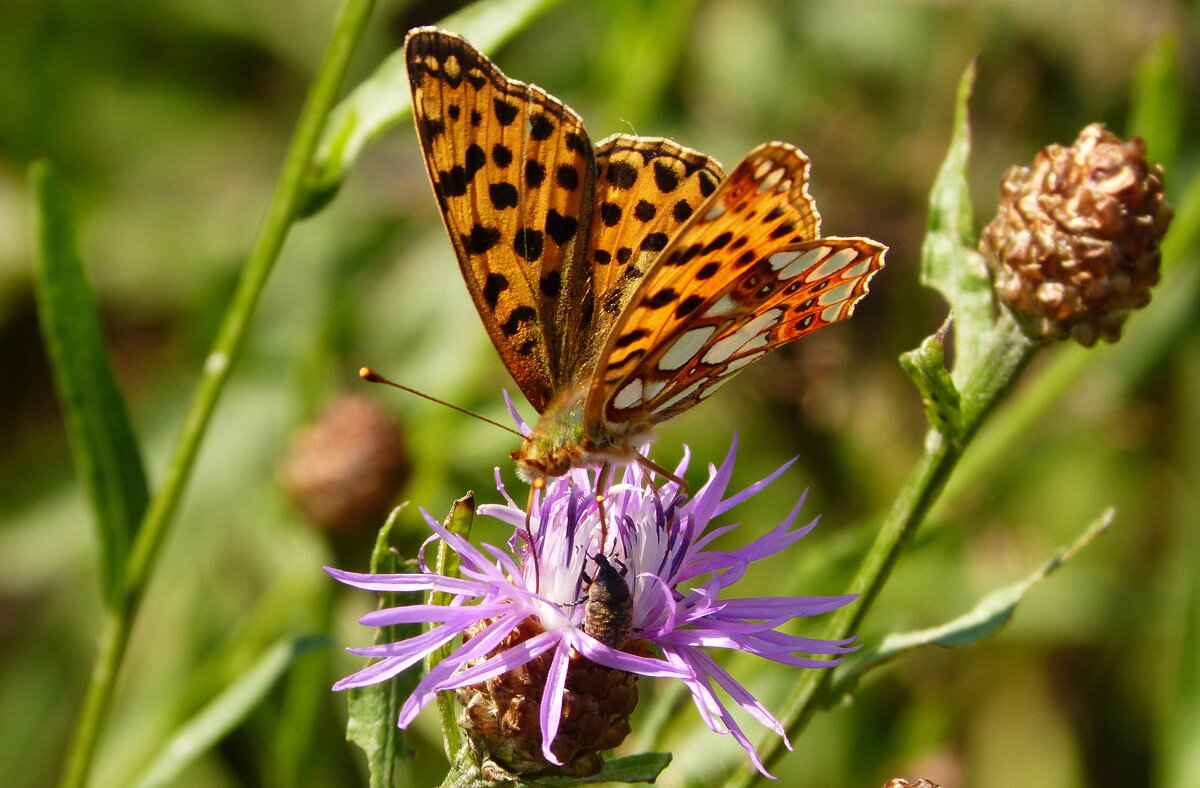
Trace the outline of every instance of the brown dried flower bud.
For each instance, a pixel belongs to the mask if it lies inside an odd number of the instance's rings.
[[[1073,146],[1050,145],[1037,154],[1030,167],[1011,166],[1001,182],[998,214],[984,230],[980,246],[993,273],[995,292],[1031,338],[1045,340],[1071,338],[1088,347],[1099,338],[1116,342],[1128,312],[1149,303],[1149,288],[1158,281],[1161,242],[1173,213],[1164,199],[1162,167],[1146,161],[1144,141],[1136,137],[1124,142],[1097,123],[1084,128]]]
[[[291,498],[310,519],[330,531],[352,531],[364,526],[378,526],[391,508],[399,491],[410,473],[405,443],[394,422],[372,398],[363,395],[341,396],[330,402],[316,420],[294,436],[280,471],[281,482]]]
[[[541,747],[540,704],[553,654],[552,650],[506,673],[457,691],[463,710],[459,721],[484,765],[486,777],[489,760],[515,776],[555,775],[582,777],[597,774],[604,763],[600,753],[620,745],[630,732],[629,718],[638,702],[637,675],[596,664],[576,652],[571,653],[562,705],[562,719],[551,749],[563,766],[552,764],[543,757]],[[544,631],[536,618],[529,618],[519,626],[487,656],[505,651]],[[645,641],[633,641],[624,650],[645,656],[649,654],[639,649]],[[487,619],[472,629],[475,634],[492,622]]]

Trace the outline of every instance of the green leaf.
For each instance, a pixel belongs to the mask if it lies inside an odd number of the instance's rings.
[[[960,385],[970,371],[964,365],[981,356],[992,325],[993,306],[990,279],[983,258],[975,249],[977,242],[967,176],[970,145],[969,105],[977,70],[977,61],[972,61],[963,74],[958,91],[953,133],[947,154],[931,190],[927,232],[923,243],[920,276],[922,283],[939,291],[949,303],[954,319],[956,360],[955,379]]]
[[[944,343],[951,324],[949,316],[939,331],[924,340],[918,348],[901,355],[899,359],[901,366],[917,387],[922,396],[928,422],[936,430],[956,442],[960,439],[962,430],[959,392],[944,364]]]
[[[381,683],[348,690],[348,708],[347,739],[362,749],[367,758],[371,786],[387,787],[392,785],[396,763],[407,755],[403,732],[397,726],[399,709],[421,678],[420,668],[410,668],[392,679]],[[416,570],[411,561],[407,567],[390,545],[390,533],[403,506],[394,510],[378,533],[370,564],[371,573],[396,573]],[[379,627],[375,639],[375,644],[395,642],[419,635],[422,627],[416,624]],[[381,593],[380,608],[420,603],[421,597],[416,594]]]
[[[637,755],[607,760],[599,773],[590,777],[569,778],[565,777],[548,777],[537,779],[536,786],[559,786],[586,785],[613,782],[634,783],[638,782],[653,783],[672,761],[671,753],[643,753]]]
[[[290,639],[281,641],[269,648],[247,672],[180,727],[134,785],[143,788],[176,784],[183,771],[248,716],[299,655],[312,648],[329,644],[327,637]]]
[[[463,746],[462,734],[457,725],[455,692],[446,690],[438,693],[436,700],[445,751],[451,761]],[[468,492],[465,496],[455,501],[444,525],[449,532],[467,539],[471,533],[476,503],[472,492]],[[459,555],[443,541],[438,544],[436,572],[449,577],[458,577]],[[427,671],[450,654],[454,643],[447,643],[430,654],[424,662]],[[433,592],[428,595],[428,604],[447,605],[453,596],[445,592]],[[427,629],[431,629],[433,625],[427,625]]]
[[[1012,618],[1016,608],[1030,589],[1068,561],[1095,538],[1110,527],[1115,516],[1115,510],[1110,508],[1093,521],[1071,545],[1061,550],[1023,581],[995,590],[986,596],[969,612],[941,626],[911,632],[888,635],[877,647],[865,652],[837,672],[831,697],[836,698],[849,694],[863,675],[903,654],[923,646],[936,645],[948,648],[971,644],[1000,629]]]
[[[129,545],[148,504],[148,489],[140,452],[123,398],[118,390],[102,339],[101,325],[93,294],[77,252],[67,201],[48,162],[34,163],[29,171],[36,212],[36,253],[35,284],[39,318],[75,464],[91,504],[97,526],[102,592],[111,607],[123,602],[123,581]]]
[[[1175,31],[1161,33],[1147,53],[1137,64],[1128,130],[1144,138],[1147,144],[1148,159],[1169,163],[1175,159],[1182,127],[1182,109],[1185,105],[1180,74],[1179,38]]]
[[[369,143],[411,114],[411,99],[403,48],[390,55],[330,113],[309,172],[306,198],[300,210],[302,216],[313,215],[333,199],[347,174]],[[484,54],[492,52],[557,0],[481,0],[441,20],[438,26],[460,33]]]

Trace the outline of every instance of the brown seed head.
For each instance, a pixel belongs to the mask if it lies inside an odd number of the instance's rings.
[[[541,754],[540,704],[553,653],[548,652],[521,666],[487,681],[457,690],[463,710],[459,720],[482,762],[490,759],[514,775],[532,776],[553,774],[578,777],[595,775],[604,764],[600,753],[618,746],[630,732],[629,718],[638,701],[637,675],[597,665],[581,655],[572,652],[568,669],[559,731],[550,748],[563,765],[550,764]],[[528,618],[487,657],[500,653],[544,631],[539,621]],[[468,634],[467,640],[491,623],[490,619],[475,626]],[[635,648],[645,641],[634,641],[625,651],[645,653]]]
[[[360,395],[338,397],[330,402],[316,420],[294,436],[280,471],[281,481],[288,494],[310,519],[330,531],[348,532],[367,525],[377,526],[387,514],[409,473],[408,455],[403,439],[395,424],[372,398]]]
[[[1127,314],[1149,302],[1149,288],[1158,281],[1161,242],[1173,213],[1164,199],[1162,167],[1146,161],[1144,141],[1136,137],[1124,142],[1097,123],[1085,127],[1072,147],[1052,145],[1038,153],[1030,167],[1012,166],[1002,178],[998,214],[984,230],[980,246],[992,270],[996,297],[1009,308],[1029,337],[1046,341],[1070,337],[1088,347],[1099,338],[1116,342]]]

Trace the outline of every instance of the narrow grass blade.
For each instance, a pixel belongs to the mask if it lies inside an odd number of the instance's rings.
[[[176,784],[183,771],[243,721],[281,677],[299,654],[313,647],[327,643],[325,637],[282,640],[269,648],[242,676],[179,728],[158,756],[134,784],[138,788],[151,788]]]
[[[49,164],[43,161],[31,166],[30,178],[36,213],[36,266],[34,279],[41,328],[65,421],[74,463],[91,504],[97,527],[102,592],[110,607],[122,602],[122,581],[130,543],[148,503],[148,490],[141,456],[124,400],[118,390],[103,342],[99,315],[93,294],[77,251],[67,201]]]
[[[305,216],[315,214],[334,197],[346,175],[370,142],[411,115],[411,99],[403,50],[399,49],[389,56],[332,111],[311,164],[305,200],[300,212]],[[463,35],[484,54],[489,54],[544,10],[555,4],[558,0],[481,0],[443,19],[439,26]]]

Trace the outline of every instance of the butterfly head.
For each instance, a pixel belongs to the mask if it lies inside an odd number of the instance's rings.
[[[561,446],[544,453],[527,437],[520,448],[509,453],[517,467],[518,475],[524,482],[532,484],[535,480],[561,476],[575,466],[575,459],[579,453],[571,451],[569,447]]]

